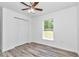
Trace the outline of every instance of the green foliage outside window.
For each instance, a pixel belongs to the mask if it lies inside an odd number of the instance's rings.
[[[44,31],[52,31],[53,29],[53,20],[45,20],[44,23]]]

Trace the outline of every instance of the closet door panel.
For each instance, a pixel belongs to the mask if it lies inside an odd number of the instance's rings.
[[[4,37],[3,44],[3,48],[7,49],[6,50],[14,48],[16,45],[16,41],[18,38],[17,34],[18,36],[18,24],[17,23],[18,21],[13,18],[11,19],[7,19],[7,20],[4,25]]]
[[[28,36],[28,22],[21,20],[19,20],[18,23],[18,30],[17,28],[18,31],[17,36],[18,34],[17,44],[16,42],[17,46],[20,45],[21,45],[27,42],[28,38],[27,34]]]

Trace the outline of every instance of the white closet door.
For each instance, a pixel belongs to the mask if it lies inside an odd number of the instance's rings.
[[[27,42],[28,40],[28,22],[22,20],[18,20],[18,31],[17,36],[18,34],[18,39],[16,41],[18,42],[16,44],[18,45],[16,46],[21,45]]]
[[[18,23],[17,25],[18,21],[12,18],[10,19],[8,19],[4,21],[4,23],[3,28],[4,26],[3,31],[4,29],[3,33],[4,37],[3,38],[3,48],[4,50],[8,50],[14,48],[16,43],[16,42],[14,41],[18,39],[17,35],[18,31],[17,33],[18,29],[17,31],[18,27]]]
[[[21,45],[27,42],[28,40],[28,22],[22,20],[14,19],[12,20],[7,20],[7,22],[5,22],[4,27],[4,36],[5,34],[4,38],[3,43],[4,41],[3,46],[4,50],[8,50],[20,45]]]

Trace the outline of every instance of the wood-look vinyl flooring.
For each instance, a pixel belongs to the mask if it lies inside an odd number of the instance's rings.
[[[31,42],[33,43],[27,43],[14,48],[15,49],[12,49],[0,54],[0,57],[78,57],[78,55],[76,53],[64,50],[53,47],[52,47],[45,45],[37,43]]]

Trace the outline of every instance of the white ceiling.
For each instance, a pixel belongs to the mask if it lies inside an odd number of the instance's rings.
[[[0,2],[0,6],[3,7],[5,7],[13,10],[20,13],[31,16],[36,16],[34,17],[41,15],[43,15],[53,12],[63,9],[69,7],[76,5],[78,4],[75,2],[41,2],[38,4],[39,5],[35,7],[39,7],[43,9],[43,11],[42,12],[38,11],[40,12],[36,11],[38,13],[33,14],[29,13],[26,11],[24,11],[20,10],[27,7],[23,5],[19,2]],[[27,2],[25,3],[29,4],[29,2]]]

